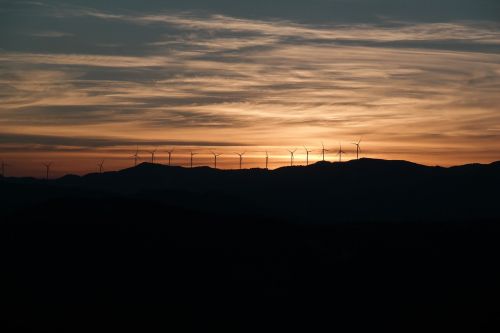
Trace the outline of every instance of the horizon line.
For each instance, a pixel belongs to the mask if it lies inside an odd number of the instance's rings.
[[[100,175],[119,172],[126,170],[134,169],[144,165],[161,167],[166,168],[177,168],[189,170],[198,169],[208,169],[222,171],[234,171],[238,172],[254,170],[258,170],[272,172],[280,169],[305,168],[309,168],[319,164],[339,165],[356,163],[356,162],[369,160],[374,161],[406,163],[429,168],[438,168],[447,169],[470,166],[470,165],[485,166],[500,163],[500,159],[489,163],[482,163],[476,162],[450,166],[430,165],[399,159],[387,159],[364,157],[361,158],[348,160],[342,162],[325,160],[317,161],[308,165],[299,164],[291,166],[292,165],[284,165],[274,168],[255,167],[247,168],[218,168],[208,165],[198,165],[193,167],[180,165],[171,165],[160,163],[153,163],[149,161],[144,161],[134,166],[127,167],[120,169],[111,170],[99,172],[91,172],[80,175],[73,173],[67,173],[59,177],[49,178],[29,176],[5,176],[0,173],[0,179],[21,179],[25,178],[46,181],[58,180],[68,176],[84,177],[94,175]]]

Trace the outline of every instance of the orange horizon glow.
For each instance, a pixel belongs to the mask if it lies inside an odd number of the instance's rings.
[[[6,170],[6,175],[41,177],[44,173],[42,162],[53,161],[53,177],[96,172],[98,162],[105,159],[105,170],[117,170],[132,166],[136,144],[140,146],[142,161],[148,161],[146,150],[158,148],[157,162],[167,164],[167,151],[175,146],[174,165],[189,166],[189,150],[197,151],[195,166],[213,166],[211,151],[222,153],[218,161],[218,168],[233,169],[240,167],[236,152],[247,151],[244,167],[264,167],[264,151],[270,151],[270,169],[289,165],[288,149],[298,148],[295,159],[297,165],[305,163],[304,145],[313,150],[310,163],[320,160],[319,150],[323,141],[330,151],[326,160],[337,161],[335,154],[341,141],[348,160],[355,158],[353,142],[362,139],[362,157],[405,160],[427,165],[451,166],[472,163],[489,163],[500,159],[500,27],[490,21],[404,22],[389,21],[343,24],[333,21],[319,24],[272,18],[245,18],[216,13],[178,12],[109,12],[80,7],[24,4],[19,11],[35,5],[34,15],[51,26],[53,20],[66,22],[67,31],[48,30],[32,32],[18,27],[11,40],[20,39],[23,45],[0,48],[0,158],[10,165]],[[90,22],[98,22],[118,33],[102,41],[99,33],[92,33]],[[76,29],[79,22],[86,29]]]
[[[7,177],[26,177],[45,178],[45,168],[42,163],[52,162],[50,178],[58,178],[68,174],[83,175],[98,172],[98,164],[104,160],[104,172],[116,171],[134,166],[134,159],[135,147],[122,147],[118,149],[81,152],[36,152],[4,154],[3,160],[8,166],[5,171]],[[269,152],[268,168],[273,169],[290,166],[290,154],[287,149],[297,149],[294,155],[294,166],[306,166],[306,157],[305,148],[296,146],[288,147],[227,147],[216,149],[180,147],[156,148],[155,159],[154,163],[168,165],[168,150],[175,148],[171,160],[171,166],[190,167],[190,151],[196,152],[193,161],[193,167],[214,167],[214,159],[212,152],[221,154],[217,159],[217,169],[239,169],[239,158],[236,152],[245,152],[243,159],[243,169],[258,168],[265,168],[265,150]],[[362,151],[359,157],[392,160],[404,160],[425,165],[446,167],[474,163],[488,164],[497,160],[468,160],[467,154],[463,155],[438,151],[434,151],[429,154],[418,155],[413,152],[410,153],[395,149],[389,152],[375,152],[370,144],[361,142]],[[309,155],[309,165],[322,161],[321,146],[310,146],[306,147],[312,151]],[[343,162],[357,159],[355,145],[346,144],[341,147],[347,153],[341,157]],[[340,146],[324,146],[330,151],[325,154],[325,160],[329,162],[340,162],[337,152]],[[139,159],[137,164],[145,162],[151,163],[151,156],[149,152],[155,148],[139,148]],[[440,163],[445,155],[450,163]]]

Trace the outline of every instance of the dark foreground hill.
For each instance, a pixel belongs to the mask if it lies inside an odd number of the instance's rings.
[[[500,267],[497,263],[500,253],[499,163],[448,168],[428,167],[406,162],[363,159],[345,163],[318,163],[308,167],[224,171],[207,168],[188,169],[147,164],[116,172],[66,177],[48,182],[34,179],[0,179],[2,218],[0,226],[1,275],[3,279],[0,301],[4,306],[0,319],[8,331],[65,332],[104,330],[163,331],[283,331],[287,330],[352,332],[381,330],[388,332],[455,331],[499,331]]]
[[[95,197],[117,197],[156,201],[164,204],[201,212],[260,218],[277,218],[302,223],[330,223],[352,221],[445,221],[485,220],[500,218],[500,208],[497,190],[500,186],[500,163],[469,165],[451,168],[429,167],[408,162],[366,159],[342,163],[321,162],[307,167],[288,167],[270,171],[262,169],[236,170],[218,170],[206,167],[190,169],[145,163],[129,169],[101,174],[91,174],[81,177],[73,175],[50,181],[27,179],[6,179],[1,183],[0,194],[6,207],[11,210],[18,208],[26,209],[27,204],[41,204],[55,200],[80,196]]]

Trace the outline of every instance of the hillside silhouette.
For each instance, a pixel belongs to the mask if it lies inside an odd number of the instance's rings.
[[[222,214],[240,214],[257,217],[274,217],[309,223],[314,222],[329,223],[353,221],[434,221],[491,219],[500,218],[500,209],[497,204],[496,188],[500,187],[500,162],[487,165],[476,164],[447,168],[426,166],[404,161],[390,161],[364,158],[342,163],[319,162],[309,166],[284,167],[274,170],[257,169],[223,170],[206,167],[189,168],[164,166],[159,164],[143,163],[135,167],[113,172],[89,174],[81,177],[72,175],[49,181],[26,178],[21,179],[9,178],[3,180],[2,195],[11,207],[22,207],[27,202],[39,203],[59,197],[69,198],[73,195],[108,195],[159,201],[169,205]]]
[[[219,170],[206,167],[186,168],[144,163],[124,170],[82,176],[70,175],[49,181],[31,178],[0,178],[2,218],[0,225],[0,250],[4,256],[0,271],[4,280],[1,290],[5,326],[37,332],[88,332],[98,326],[110,330],[153,331],[157,330],[196,331],[254,332],[262,329],[316,331],[327,329],[351,332],[379,329],[386,332],[461,331],[496,331],[499,326],[500,268],[496,263],[500,254],[499,162],[486,165],[474,164],[448,168],[424,166],[404,161],[362,159],[341,163],[320,162],[309,166],[286,167],[277,169]]]

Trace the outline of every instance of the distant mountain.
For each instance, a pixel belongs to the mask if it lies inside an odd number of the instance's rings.
[[[35,202],[55,196],[64,197],[84,194],[117,195],[163,202],[171,205],[214,213],[237,214],[260,217],[272,216],[301,221],[307,220],[325,222],[368,220],[395,220],[399,221],[485,219],[500,218],[500,210],[495,202],[499,199],[495,189],[500,188],[500,162],[495,162],[487,165],[473,164],[448,168],[426,166],[404,161],[384,160],[363,158],[342,163],[320,162],[307,166],[284,167],[273,170],[257,169],[223,170],[206,167],[187,168],[147,163],[123,170],[82,176],[68,175],[58,179],[48,181],[29,178],[6,178],[1,181],[1,191],[13,205],[22,206],[24,201]],[[19,196],[8,194],[9,190],[16,192]]]
[[[500,296],[500,268],[496,263],[500,254],[500,210],[498,190],[500,186],[500,163],[485,165],[474,164],[449,168],[423,166],[405,161],[361,160],[342,163],[321,162],[308,166],[285,167],[274,170],[220,170],[204,167],[190,169],[145,163],[125,170],[80,176],[72,175],[49,181],[30,178],[0,178],[0,248],[3,255],[0,273],[4,282],[0,291],[6,312],[4,316],[23,329],[6,331],[89,331],[96,327],[143,330],[152,321],[171,331],[204,331],[210,321],[218,332],[228,320],[238,321],[238,327],[230,323],[221,331],[236,332],[257,331],[269,323],[260,323],[256,318],[274,319],[276,331],[290,330],[320,331],[327,327],[338,328],[338,322],[345,322],[346,331],[369,331],[378,325],[385,332],[423,332],[435,327],[442,331],[481,331],[485,327],[500,327],[497,303]],[[199,329],[171,329],[173,321],[183,328],[191,321],[201,325]],[[96,309],[97,317],[89,315],[89,309]],[[82,310],[75,309],[75,304],[83,304]],[[152,324],[150,331],[158,331]]]

